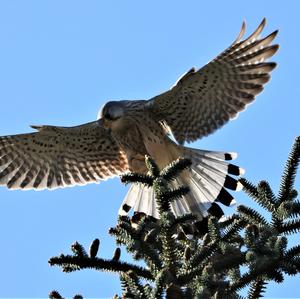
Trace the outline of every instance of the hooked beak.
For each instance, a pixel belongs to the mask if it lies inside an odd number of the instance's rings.
[[[109,129],[109,125],[108,125],[107,121],[104,120],[103,122],[103,126],[105,129]]]
[[[101,118],[97,120],[99,121],[98,122],[99,126],[104,128],[110,132],[110,130],[109,125],[107,121],[104,120],[106,119]]]

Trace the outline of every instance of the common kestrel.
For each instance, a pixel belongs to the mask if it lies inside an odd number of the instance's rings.
[[[235,159],[236,154],[232,153],[209,151],[183,147],[184,142],[191,142],[210,134],[232,119],[250,103],[254,100],[255,96],[263,90],[263,85],[271,79],[269,74],[277,64],[265,61],[278,50],[278,45],[270,45],[276,36],[277,30],[264,38],[259,37],[266,23],[264,19],[256,30],[247,38],[242,40],[245,30],[245,22],[235,42],[213,60],[198,70],[193,68],[183,75],[171,89],[149,100],[110,101],[102,108],[98,120],[74,127],[40,126],[31,126],[38,132],[0,137],[0,184],[12,189],[51,189],[97,182],[130,171],[146,173],[145,155],[152,157],[161,169],[181,156],[192,160],[192,168],[186,171],[173,183],[174,187],[181,184],[190,186],[191,192],[183,198],[172,202],[173,211],[177,216],[190,212],[197,214],[200,220],[214,204],[215,200],[229,206],[233,198],[225,189],[237,190],[241,187],[238,181],[229,175],[242,175],[242,169],[225,161]],[[132,185],[119,210],[120,215],[126,213],[132,208],[137,212],[143,212],[158,219],[155,197],[152,189],[138,185]],[[177,142],[172,140],[172,135]]]

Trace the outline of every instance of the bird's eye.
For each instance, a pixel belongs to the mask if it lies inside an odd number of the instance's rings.
[[[107,112],[107,113],[104,114],[104,117],[109,120],[113,120],[113,118],[111,114]]]

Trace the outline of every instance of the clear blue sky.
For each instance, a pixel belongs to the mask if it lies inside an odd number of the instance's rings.
[[[17,134],[31,131],[28,124],[47,124],[69,126],[95,120],[99,108],[109,99],[147,99],[169,88],[181,74],[193,66],[201,67],[231,43],[239,31],[242,21],[246,20],[250,32],[256,27],[263,17],[267,18],[266,34],[276,29],[281,30],[277,40],[282,47],[274,59],[280,65],[273,73],[273,78],[256,102],[236,119],[211,136],[197,142],[191,146],[207,149],[236,151],[239,155],[237,163],[246,169],[246,177],[254,182],[265,178],[277,189],[285,160],[295,137],[300,134],[299,126],[300,96],[299,71],[300,67],[299,54],[300,3],[295,1],[171,1],[29,1],[1,0],[0,5],[0,100],[1,106],[0,135]],[[64,297],[80,293],[87,297],[111,297],[116,293],[120,294],[119,281],[116,275],[86,270],[70,274],[62,273],[59,268],[49,266],[47,262],[51,256],[70,252],[69,247],[76,239],[87,247],[96,236],[101,239],[100,256],[110,258],[115,247],[113,238],[108,235],[108,228],[116,224],[117,212],[126,190],[117,178],[100,184],[61,190],[36,192],[9,191],[0,187],[0,297],[47,297],[49,290],[58,289]],[[267,297],[300,297],[299,277],[289,279],[282,285],[270,284],[266,293]],[[241,192],[236,200],[255,206]]]

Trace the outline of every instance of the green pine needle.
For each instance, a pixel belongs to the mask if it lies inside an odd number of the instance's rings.
[[[88,268],[92,269],[105,271],[119,273],[126,272],[130,270],[134,271],[137,275],[145,279],[149,280],[153,280],[152,274],[146,269],[142,267],[138,266],[125,262],[109,260],[98,258],[97,257],[92,259],[88,257],[82,257],[66,255],[61,255],[58,257],[53,257],[48,261],[51,266],[57,265],[62,267],[67,266],[74,266],[78,267],[78,270],[82,269],[86,269]]]
[[[186,169],[190,168],[192,164],[191,160],[182,158],[179,158],[173,162],[161,171],[161,177],[168,182],[177,178],[180,173],[181,172]]]
[[[249,223],[253,224],[262,225],[267,225],[268,223],[266,219],[259,213],[253,209],[242,205],[241,205],[237,207],[237,211],[239,212],[241,217],[246,220],[250,222]]]
[[[160,169],[159,168],[155,162],[151,157],[147,156],[145,156],[145,162],[147,167],[149,171],[151,176],[154,178],[155,178],[159,177],[160,173]]]
[[[282,224],[278,229],[279,232],[284,234],[286,235],[298,233],[300,230],[300,219],[298,220],[293,220],[287,221]]]
[[[80,257],[87,256],[87,254],[83,246],[77,242],[76,242],[71,245],[71,249],[75,255],[76,255]]]
[[[248,299],[253,299],[262,298],[264,293],[266,289],[266,285],[267,283],[261,279],[256,279],[251,285],[248,294]]]
[[[289,194],[293,187],[295,179],[297,168],[299,164],[300,156],[300,137],[297,137],[291,151],[288,159],[286,163],[280,185],[279,193],[278,197],[280,202],[282,202],[288,200]]]
[[[49,293],[49,298],[52,299],[64,299],[59,293],[58,291],[54,290]]]
[[[286,251],[285,256],[286,259],[291,259],[296,257],[300,257],[300,245],[297,245],[293,247]]]
[[[151,187],[153,184],[153,179],[151,176],[142,174],[134,173],[127,173],[129,174],[125,174],[120,177],[121,178],[121,182],[125,184],[136,183],[140,183],[145,185],[149,187]]]
[[[123,292],[123,298],[183,298],[187,299],[198,298],[242,298],[238,293],[242,288],[249,287],[248,299],[261,298],[267,282],[271,280],[281,284],[285,275],[300,275],[300,244],[288,249],[288,235],[298,233],[300,229],[300,203],[297,199],[297,192],[293,187],[300,156],[300,137],[297,137],[286,165],[282,179],[278,199],[274,194],[268,182],[262,181],[256,186],[243,178],[239,180],[244,186],[243,190],[258,203],[271,217],[271,222],[251,207],[239,206],[235,214],[221,222],[212,217],[202,219],[203,227],[209,229],[202,235],[194,233],[200,220],[195,215],[189,214],[176,217],[172,211],[171,204],[174,200],[180,201],[189,191],[188,187],[182,186],[175,190],[171,189],[170,182],[178,177],[182,171],[187,171],[191,164],[190,160],[180,158],[161,171],[152,158],[146,156],[145,161],[149,171],[148,175],[132,173],[122,176],[123,183],[137,183],[153,188],[156,196],[159,215],[159,220],[146,216],[134,222],[129,216],[119,217],[117,225],[108,232],[116,238],[117,245],[122,245],[137,260],[142,260],[146,266],[120,261],[120,248],[117,249],[110,260],[97,257],[100,241],[96,238],[90,247],[89,256],[83,247],[76,241],[72,246],[73,255],[60,255],[49,260],[50,265],[59,265],[66,273],[88,268],[100,271],[107,271],[119,274]],[[51,299],[62,299],[58,292],[53,291]],[[241,275],[241,267],[247,270]]]

